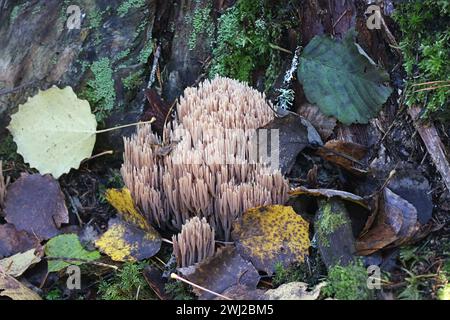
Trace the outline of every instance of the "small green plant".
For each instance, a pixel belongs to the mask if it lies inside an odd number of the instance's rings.
[[[450,25],[448,21],[450,13],[450,1],[423,0],[414,0],[400,3],[396,8],[394,18],[398,23],[403,34],[400,45],[404,58],[404,66],[408,76],[408,86],[407,105],[426,105],[426,115],[434,114],[446,119],[450,118],[450,111],[448,107],[450,99],[450,53]],[[415,85],[435,81],[443,81],[424,86],[413,86]],[[418,91],[426,87],[432,87],[434,89]]]
[[[151,300],[155,299],[154,295],[142,274],[143,269],[146,265],[146,263],[143,262],[139,263],[125,263],[112,279],[108,280],[101,280],[98,290],[99,295],[102,300]]]
[[[173,280],[170,280],[166,283],[165,288],[165,292],[170,296],[171,296],[173,300],[193,300],[194,298],[193,294],[190,288],[185,284],[181,282]]]
[[[328,273],[327,284],[322,290],[323,294],[328,297],[333,297],[339,300],[366,300],[371,299],[373,295],[367,286],[367,282],[368,276],[367,271],[362,262],[359,260],[346,266],[337,265],[330,268]]]
[[[403,268],[403,269],[408,275],[409,276],[405,277],[406,284],[407,282],[406,288],[399,293],[398,298],[402,300],[421,300],[422,297],[422,293],[419,287],[420,287],[421,283],[420,277],[416,275],[412,272]]]
[[[103,122],[112,110],[114,107],[116,99],[115,86],[111,64],[110,60],[107,58],[102,58],[93,63],[90,68],[95,79],[88,80],[86,89],[81,93],[81,97],[88,100],[93,107],[93,111],[98,121]]]

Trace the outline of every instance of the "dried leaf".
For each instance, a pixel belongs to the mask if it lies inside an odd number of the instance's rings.
[[[87,261],[94,261],[100,258],[100,253],[96,251],[88,251],[83,248],[77,235],[75,234],[64,234],[53,238],[48,241],[45,247],[45,253],[48,258],[48,272],[57,272],[65,268],[70,265],[80,265]],[[70,259],[70,261],[65,261],[64,259]],[[80,259],[80,262],[75,260]]]
[[[2,268],[5,273],[13,277],[18,277],[22,275],[30,266],[37,263],[41,261],[42,254],[35,249],[31,249],[23,253],[19,253],[7,258],[0,260],[0,268]]]
[[[320,135],[324,141],[330,137],[333,132],[337,122],[335,118],[327,116],[322,112],[320,110],[316,105],[305,103],[297,110],[297,113],[309,121],[313,125]]]
[[[279,166],[280,170],[284,175],[290,172],[299,153],[305,148],[311,145],[321,145],[323,144],[320,136],[312,125],[308,121],[297,114],[290,112],[285,116],[276,118],[263,127],[262,129],[277,129],[279,136]],[[275,150],[272,150],[269,148],[268,152],[272,155]],[[268,136],[266,140],[271,141],[272,137]],[[268,147],[274,147],[271,143]],[[272,130],[269,134],[274,134]]]
[[[28,251],[30,249],[39,247],[39,241],[36,237],[31,235],[25,231],[18,231],[13,224],[7,224],[0,225],[0,258],[7,257],[11,256],[17,253]]]
[[[14,224],[17,230],[24,230],[44,240],[51,238],[59,234],[61,225],[69,222],[68,211],[65,204],[64,196],[57,181],[48,175],[44,176],[37,174],[30,175],[24,174],[9,187],[5,207],[5,219],[10,223]]]
[[[11,276],[7,274],[0,268],[0,296],[8,297],[14,300],[42,300],[40,296],[36,293]]]
[[[407,242],[413,238],[418,229],[417,216],[417,211],[415,207],[407,201],[397,195],[386,187],[383,192],[383,196],[380,200],[379,209],[375,221],[369,230],[358,238],[356,244],[356,248],[359,255],[369,255],[383,248],[397,246]]]
[[[368,149],[364,146],[356,143],[339,140],[329,140],[324,146],[324,148],[320,148],[317,150],[317,154],[326,160],[337,165],[350,172],[359,175],[367,172],[362,169],[358,168],[358,164],[355,162],[362,160],[366,155]]]
[[[151,88],[145,90],[144,93],[149,103],[149,108],[145,111],[143,116],[141,117],[141,121],[149,121],[154,117],[156,120],[152,127],[161,137],[163,134],[163,128],[168,114],[171,108],[170,104],[169,104],[162,100],[162,99],[156,91],[156,90]]]
[[[326,285],[325,281],[317,285],[312,289],[308,291],[308,284],[301,282],[290,282],[282,285],[276,289],[268,290],[265,294],[266,299],[271,300],[317,300],[320,295],[321,288]]]
[[[234,247],[229,246],[219,249],[215,255],[194,266],[178,269],[189,281],[220,294],[230,287],[237,285],[243,285],[249,290],[255,290],[260,278],[259,274],[251,263],[243,259],[238,253]],[[202,290],[194,288],[193,291],[198,295],[200,299],[214,299],[216,296]]]
[[[96,140],[96,128],[97,124],[94,116],[87,101],[78,99],[71,87],[60,89],[55,86],[45,91],[40,91],[37,95],[32,97],[24,104],[19,106],[19,111],[11,117],[11,122],[8,128],[12,134],[17,145],[18,151],[30,166],[38,169],[41,174],[51,173],[57,179],[63,174],[69,172],[71,168],[77,169],[83,159],[90,157]]]
[[[280,262],[285,266],[295,262],[302,262],[307,254],[310,246],[309,233],[309,224],[301,216],[296,214],[292,207],[279,205],[268,206],[253,208],[244,213],[242,217],[233,224],[233,229],[232,236],[235,241],[238,252],[246,259],[250,260],[258,270],[267,272],[270,276],[274,270],[276,262]]]
[[[161,244],[161,237],[153,228],[149,230],[144,230],[134,225],[120,219],[110,219],[108,229],[95,243],[100,250],[109,256],[115,261],[137,261],[149,258],[155,255],[160,250]]]
[[[301,55],[298,70],[298,79],[302,83],[305,94],[309,102],[317,105],[327,115],[335,117],[344,124],[348,125],[352,123],[366,123],[377,114],[392,92],[391,88],[383,83],[390,81],[388,73],[378,68],[365,56],[361,54],[355,43],[356,31],[353,29],[348,32],[343,41],[334,40],[325,35],[315,36],[304,49]]]
[[[294,196],[292,197],[303,195],[318,197],[323,197],[330,198],[337,197],[341,199],[355,203],[367,209],[368,207],[365,200],[361,197],[356,195],[349,192],[331,189],[308,189],[303,187],[299,187],[289,192],[290,196]]]

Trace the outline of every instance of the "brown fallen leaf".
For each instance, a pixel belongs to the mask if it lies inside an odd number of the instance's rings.
[[[335,118],[328,116],[321,112],[318,106],[307,103],[305,103],[298,108],[297,113],[302,116],[306,119],[313,125],[320,135],[324,141],[330,137],[336,125],[337,121]]]
[[[13,224],[7,224],[0,225],[0,258],[8,257],[20,252],[24,252],[30,249],[39,247],[39,241],[36,236],[31,235],[25,231],[18,231]]]
[[[215,255],[194,266],[178,269],[180,273],[190,281],[198,285],[220,294],[227,289],[236,285],[243,285],[250,290],[255,290],[260,278],[258,272],[250,262],[243,259],[234,247],[229,246],[219,249]],[[215,298],[216,296],[212,294],[196,288],[193,288],[194,293],[199,296],[199,299],[208,300]]]
[[[291,170],[299,153],[305,148],[311,145],[322,145],[323,143],[318,133],[312,125],[304,118],[295,113],[289,112],[288,114],[282,117],[277,117],[260,129],[277,129],[279,134],[279,165],[280,171],[284,174],[288,174]],[[268,150],[269,155],[274,151]],[[272,139],[268,135],[268,139]]]
[[[163,129],[165,122],[166,118],[171,110],[171,105],[162,100],[162,99],[156,91],[155,89],[148,88],[150,89],[146,89],[144,93],[149,103],[149,107],[144,113],[140,120],[143,121],[148,121],[154,117],[156,120],[152,126],[155,132],[157,132],[161,137],[163,133]]]
[[[349,201],[357,204],[367,209],[368,207],[367,203],[366,203],[365,199],[357,195],[345,191],[330,189],[309,189],[302,187],[298,187],[289,192],[290,197],[294,197],[302,195],[318,197],[323,197],[330,198],[337,197],[343,200]]]
[[[8,297],[14,300],[42,300],[40,296],[35,292],[27,287],[23,284],[11,276],[5,273],[3,269],[0,266],[0,296]]]
[[[417,220],[417,211],[415,207],[407,201],[397,195],[387,188],[385,188],[382,197],[380,197],[379,209],[375,220],[371,219],[367,222],[372,224],[370,227],[366,226],[363,234],[357,239],[356,246],[357,253],[360,255],[369,255],[384,248],[398,246],[408,242],[413,239],[419,228]]]
[[[7,222],[14,224],[18,231],[24,230],[36,236],[42,240],[47,240],[61,233],[60,229],[62,224],[69,222],[68,211],[65,203],[64,196],[57,181],[49,175],[42,176],[39,174],[24,174],[9,187],[5,205],[5,218]]]
[[[360,168],[361,164],[359,162],[364,158],[367,153],[367,148],[364,146],[356,143],[340,140],[330,140],[322,147],[315,152],[324,159],[339,166],[344,169],[354,174],[360,175],[366,173],[367,171]]]
[[[273,205],[248,209],[233,225],[232,239],[235,241],[238,252],[246,259],[250,260],[258,270],[263,271],[271,275],[275,269],[275,265],[280,262],[286,267],[295,262],[304,261],[305,256],[309,254],[310,241],[309,236],[309,223],[294,211],[292,207],[279,205]]]

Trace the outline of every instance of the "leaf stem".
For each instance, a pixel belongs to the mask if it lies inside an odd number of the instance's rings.
[[[150,124],[156,121],[155,117],[154,119],[153,117],[151,120],[143,122],[138,122],[130,124],[118,126],[116,127],[105,129],[96,131],[97,135],[99,133],[103,133],[112,131],[117,130],[128,127],[135,126],[139,125]]]

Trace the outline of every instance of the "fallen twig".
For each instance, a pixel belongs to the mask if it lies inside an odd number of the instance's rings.
[[[437,169],[441,176],[446,187],[450,192],[450,166],[446,156],[445,149],[436,129],[433,124],[426,125],[418,121],[421,110],[419,107],[412,107],[408,109],[408,113],[412,118],[417,131],[421,137],[424,143],[426,148],[432,159]]]
[[[174,273],[171,273],[171,278],[176,280],[184,282],[196,288],[207,292],[214,295],[222,298],[226,300],[233,300],[230,298],[225,296],[210,290],[196,284],[188,280],[181,277]]]

